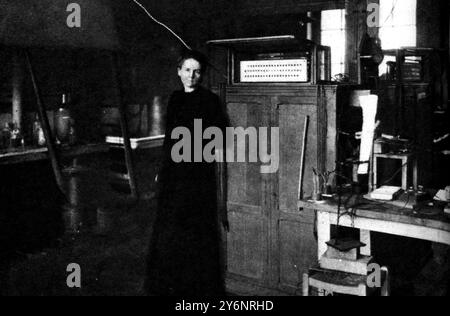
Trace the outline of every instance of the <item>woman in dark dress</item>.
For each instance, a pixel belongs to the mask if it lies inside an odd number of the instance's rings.
[[[172,131],[178,127],[186,127],[194,136],[194,120],[202,119],[203,131],[209,127],[218,127],[224,130],[227,123],[226,116],[222,110],[218,96],[200,86],[201,81],[206,68],[206,58],[200,53],[188,50],[180,59],[178,66],[178,74],[185,89],[173,93],[168,104],[164,150],[163,166],[159,176],[159,190],[157,215],[150,244],[148,259],[148,273],[146,283],[147,294],[172,296],[189,295],[214,296],[224,294],[224,284],[221,271],[220,258],[220,246],[216,176],[216,163],[194,162],[194,154],[192,149],[192,162],[175,163],[171,156],[172,147],[181,140],[171,138]]]

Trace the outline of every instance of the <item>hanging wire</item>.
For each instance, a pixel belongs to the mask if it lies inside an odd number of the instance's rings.
[[[159,21],[154,17],[152,15],[140,2],[136,0],[131,0],[142,9],[154,22],[162,26],[166,29],[178,39],[188,50],[192,50],[192,49],[184,40],[165,24]],[[227,79],[227,76],[222,73],[216,66],[208,62],[208,65],[217,72],[220,73],[223,78]]]
[[[392,16],[393,19],[394,12],[397,6],[399,0],[396,0],[393,4],[392,8],[390,13],[386,19],[383,23],[383,24],[378,27],[381,28],[385,26],[385,25]]]
[[[142,9],[154,22],[162,26],[166,29],[178,39],[188,50],[192,50],[192,48],[188,45],[186,43],[183,39],[179,36],[169,27],[163,23],[158,20],[154,17],[152,15],[140,2],[136,0],[131,0]]]

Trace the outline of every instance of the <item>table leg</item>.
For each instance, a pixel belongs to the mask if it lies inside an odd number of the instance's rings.
[[[79,178],[75,175],[71,175],[69,181],[68,195],[69,201],[72,207],[76,207],[79,206],[80,202],[79,193]],[[72,160],[72,166],[73,170],[77,170],[76,169],[79,165],[77,157]]]
[[[414,157],[413,166],[413,184],[414,190],[418,190],[418,161],[417,157]]]
[[[319,211],[318,214],[317,231],[318,229],[318,259],[320,260],[327,250],[327,246],[326,242],[329,242],[331,239],[331,233],[329,213]]]
[[[402,189],[405,191],[409,190],[408,189],[408,175],[409,167],[408,165],[409,161],[409,157],[406,157],[402,159],[402,166],[403,164],[402,171]]]
[[[79,177],[76,172],[72,174],[68,175],[69,178],[67,182],[68,203],[65,207],[63,215],[65,225],[65,229],[67,233],[78,233],[81,226],[82,220],[82,210],[80,200],[80,181]],[[71,169],[75,171],[76,170],[79,165],[77,157],[72,162]]]
[[[360,230],[360,241],[365,244],[366,244],[366,246],[361,248],[361,255],[367,256],[371,256],[371,232],[366,230]]]

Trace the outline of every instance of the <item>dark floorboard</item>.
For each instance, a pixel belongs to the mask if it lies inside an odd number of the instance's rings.
[[[38,249],[31,253],[24,253],[17,251],[10,253],[7,261],[4,256],[0,270],[1,294],[19,296],[23,295],[32,296],[96,296],[111,295],[118,296],[143,295],[142,289],[145,273],[145,260],[154,211],[154,202],[142,202],[135,206],[114,211],[108,216],[116,219],[107,221],[106,226],[100,227],[96,224],[86,221],[75,234],[66,234],[57,240],[56,248]],[[69,289],[65,281],[70,273],[66,272],[67,266],[72,263],[80,264],[82,285],[81,289]],[[96,217],[96,213],[89,216]]]

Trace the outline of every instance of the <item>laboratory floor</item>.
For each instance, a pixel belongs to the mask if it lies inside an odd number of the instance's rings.
[[[143,296],[143,284],[145,276],[146,258],[155,212],[155,200],[148,199],[135,204],[124,202],[111,210],[89,209],[80,214],[69,211],[64,211],[63,222],[66,233],[55,240],[42,240],[38,248],[34,239],[32,249],[24,244],[14,249],[6,256],[1,256],[0,269],[0,294],[4,296]],[[419,263],[402,261],[402,266],[397,267],[397,277],[393,276],[392,289],[392,296],[413,296],[448,295],[449,274],[448,247],[433,246],[434,258],[430,258],[420,271],[416,271],[409,266],[419,267]],[[406,241],[382,236],[381,243],[385,246],[380,254],[388,258],[395,258],[393,254],[400,248],[395,245],[404,246]],[[81,269],[81,288],[68,288],[67,279],[71,273],[67,271],[68,264],[78,264]],[[36,214],[26,218],[31,222],[37,222],[31,217],[40,215]],[[413,240],[409,240],[411,246],[405,249],[416,247]]]
[[[109,212],[94,210],[92,214],[84,214],[78,218],[78,223],[75,228],[70,221],[73,212],[66,217],[67,233],[55,241],[45,242],[47,247],[24,253],[17,249],[8,260],[1,265],[0,280],[0,293],[4,295],[23,296],[128,296],[143,295],[142,289],[145,273],[145,261],[154,212],[154,204],[151,200],[132,206],[124,206],[121,210],[117,209]],[[73,263],[78,264],[81,269],[81,288],[68,288],[67,279],[70,274],[67,270],[68,265]]]

